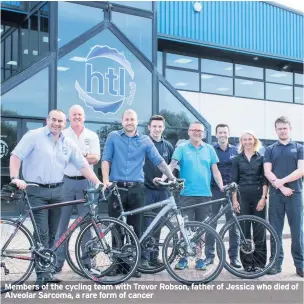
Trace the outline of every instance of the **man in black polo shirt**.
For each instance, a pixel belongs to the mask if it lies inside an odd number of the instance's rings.
[[[224,186],[231,183],[231,178],[232,158],[238,154],[236,147],[228,143],[229,135],[229,126],[226,124],[220,124],[216,126],[216,137],[218,141],[214,146],[216,152],[219,159],[218,168],[222,176]],[[238,259],[238,240],[239,236],[236,230],[232,228],[229,232],[229,252],[228,250],[231,265],[236,268],[241,268],[242,266]],[[207,237],[206,244],[205,252],[206,258],[204,261],[206,265],[213,264],[215,248],[214,249],[215,241],[213,237]],[[220,190],[212,175],[211,185],[212,199],[216,199],[225,198],[224,193]],[[212,212],[212,216],[217,215],[221,207],[221,203],[211,204]],[[226,221],[228,221],[232,218],[231,213],[226,213]],[[214,223],[212,228],[216,229],[218,223]]]
[[[162,135],[165,129],[165,120],[163,116],[159,115],[155,115],[150,118],[148,126],[149,131],[149,135],[156,148],[167,164],[169,164],[174,151],[174,149],[170,142],[169,142],[162,137]],[[157,187],[153,183],[153,179],[156,177],[162,177],[162,173],[146,156],[145,162],[144,169],[143,167],[145,180],[144,182],[146,189],[146,205],[152,204],[168,198],[169,194],[166,188]],[[146,252],[142,254],[147,259],[144,261],[142,261],[144,267],[148,268],[152,265],[155,265],[159,263],[158,258],[158,254],[152,254],[151,256]],[[144,222],[145,228],[150,224],[149,220],[146,224]],[[154,237],[160,237],[155,235],[154,235]]]
[[[275,129],[279,139],[276,143],[266,148],[264,159],[264,169],[265,175],[271,184],[270,190],[269,211],[269,222],[275,229],[279,236],[281,243],[281,247],[279,256],[277,260],[276,266],[271,269],[267,274],[276,274],[282,271],[283,254],[282,237],[282,233],[284,224],[285,212],[286,212],[290,227],[292,243],[291,247],[291,251],[296,269],[297,275],[303,277],[303,198],[302,194],[303,190],[302,180],[304,168],[303,153],[303,146],[291,140],[290,136],[291,126],[289,119],[283,115],[275,121]]]

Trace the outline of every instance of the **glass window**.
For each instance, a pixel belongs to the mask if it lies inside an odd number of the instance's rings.
[[[148,10],[152,10],[152,1],[112,1],[110,2],[115,3],[121,5],[128,6],[141,9]]]
[[[276,84],[266,83],[266,99],[269,100],[279,101],[288,102],[293,102],[293,87],[291,86]]]
[[[5,51],[5,68],[10,69],[12,65],[11,64],[11,45],[12,37],[11,35],[9,36],[4,40],[5,46],[4,45]]]
[[[235,76],[246,77],[248,78],[263,79],[263,68],[255,67],[246,65],[236,64],[235,65]]]
[[[28,20],[24,22],[21,27],[21,43],[22,53],[21,55],[22,67],[24,67],[28,66],[30,62],[29,47],[29,35]]]
[[[185,71],[169,69],[167,67],[166,72],[166,78],[176,89],[183,90],[199,91],[199,73]]]
[[[201,74],[201,81],[202,86],[201,91],[207,93],[212,93],[224,95],[233,95],[233,78],[206,74]]]
[[[97,24],[103,21],[103,10],[83,5],[70,3],[62,1],[58,1],[58,48],[59,48],[83,33],[93,27]]]
[[[39,40],[40,46],[40,55],[43,56],[47,53],[49,52],[49,15],[48,4],[47,4],[40,9],[40,42]]]
[[[30,33],[29,50],[30,62],[33,62],[37,60],[38,56],[38,52],[39,48],[38,46],[39,42],[38,37],[38,13],[34,13],[30,18]]]
[[[58,99],[58,107],[66,112],[73,104],[78,103],[85,108],[86,115],[86,119],[91,121],[114,122],[120,123],[120,117],[123,111],[129,108],[134,109],[138,114],[139,123],[144,123],[148,121],[152,112],[152,77],[151,73],[109,30],[104,30],[103,32],[95,36],[62,58],[58,62],[58,89],[57,93]]]
[[[166,65],[169,66],[179,67],[183,68],[192,69],[198,70],[198,58],[181,55],[175,54],[166,53]]]
[[[129,15],[121,13],[113,12],[112,15],[112,21],[120,30],[148,59],[152,60],[152,19],[149,19],[132,15]]]
[[[233,64],[229,62],[218,61],[214,60],[205,59],[201,59],[201,71],[205,73],[209,73],[214,74],[229,76],[233,76]]]
[[[304,88],[302,87],[296,87],[294,88],[295,90],[295,103],[302,104],[304,104],[303,99],[304,101]]]
[[[1,115],[17,115],[39,117],[46,117],[48,113],[48,96],[49,92],[48,79],[49,79],[48,74],[49,70],[46,68],[41,71],[17,86],[5,94],[1,96],[2,100]]]
[[[298,85],[304,85],[304,76],[303,74],[295,73],[295,84]]]
[[[235,79],[235,96],[241,97],[245,97],[259,99],[264,99],[264,82],[261,82],[243,79]]]
[[[293,74],[289,72],[283,72],[275,70],[267,69],[266,70],[266,81],[279,83],[288,84],[293,84]]]
[[[163,74],[163,53],[158,51],[157,54],[157,69],[160,74]]]

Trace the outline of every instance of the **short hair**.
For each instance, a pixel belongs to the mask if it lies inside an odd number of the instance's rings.
[[[218,124],[215,129],[215,133],[217,133],[218,128],[222,128],[227,127],[229,132],[230,132],[229,126],[226,124]]]
[[[137,118],[137,114],[136,111],[135,111],[132,109],[128,109],[126,110],[122,113],[121,119],[122,118],[123,119],[125,114],[130,113],[135,114]]]
[[[62,110],[58,109],[53,109],[55,110],[51,110],[48,115],[48,120],[53,112],[57,112],[63,114],[65,118],[66,121],[66,115]]]
[[[152,121],[154,120],[158,121],[162,121],[165,125],[165,118],[163,116],[159,115],[153,115],[150,119],[148,123],[149,127],[150,126]]]
[[[71,112],[73,109],[78,109],[83,110],[81,111],[85,114],[84,110],[82,106],[75,104],[77,105],[72,105],[69,110],[69,117]]]
[[[193,121],[195,122],[191,122],[189,126],[189,130],[191,126],[195,124],[197,124],[202,125],[205,130],[205,127],[202,122],[198,121]]]
[[[240,137],[239,142],[238,152],[240,153],[244,151],[244,147],[243,147],[241,139],[242,139],[243,135],[247,134],[251,135],[254,139],[254,147],[253,145],[254,152],[258,152],[260,149],[262,145],[260,141],[257,137],[254,132],[250,131],[244,131]]]
[[[278,123],[289,124],[290,127],[291,125],[291,123],[288,117],[284,116],[280,116],[282,117],[277,118],[275,122],[275,128]]]

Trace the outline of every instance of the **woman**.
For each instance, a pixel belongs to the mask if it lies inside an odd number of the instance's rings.
[[[267,180],[264,175],[263,164],[263,157],[258,152],[261,146],[259,139],[250,131],[246,131],[240,136],[239,154],[232,159],[232,181],[236,182],[239,186],[240,195],[240,199],[238,200],[237,192],[233,194],[233,206],[235,211],[241,215],[253,215],[266,219],[266,207],[265,207],[268,189]],[[244,253],[244,250],[240,249],[240,258],[244,269],[248,272],[255,271],[259,268],[264,268],[266,263],[267,256],[266,241],[266,234],[265,229],[261,229],[257,223],[247,221],[242,227],[243,232],[246,238],[250,240],[253,239],[255,248],[254,253]],[[253,233],[253,237],[251,237],[251,230]]]

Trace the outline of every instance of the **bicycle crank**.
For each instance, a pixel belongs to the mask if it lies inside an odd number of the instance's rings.
[[[43,250],[39,250],[39,254],[43,255],[41,256],[37,254],[35,260],[36,260],[36,264],[41,272],[49,272],[53,270],[55,266],[57,261],[57,257],[55,253],[52,250],[48,249],[41,249]]]

